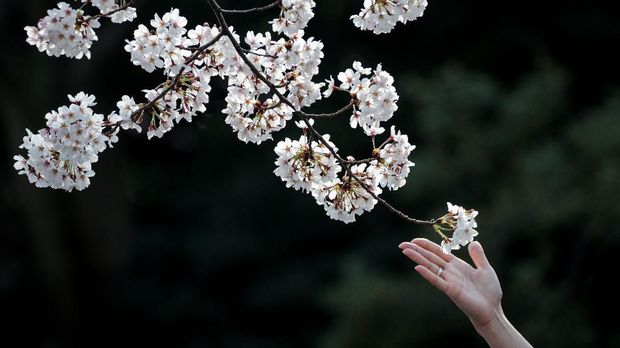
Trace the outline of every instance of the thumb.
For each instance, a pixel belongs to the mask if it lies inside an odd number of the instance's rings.
[[[489,262],[485,255],[482,245],[479,242],[475,241],[470,243],[468,249],[471,258],[477,268],[486,268],[490,267]]]

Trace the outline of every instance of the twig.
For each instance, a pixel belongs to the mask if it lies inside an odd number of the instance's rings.
[[[265,57],[272,58],[277,58],[277,57],[272,55],[255,52],[248,49],[242,48],[243,51],[249,54],[253,54],[253,55]]]
[[[302,111],[299,111],[299,114],[309,118],[330,118],[338,116],[344,113],[352,108],[354,104],[354,100],[351,100],[346,106],[332,113],[316,114],[306,113]]]
[[[218,4],[219,11],[224,12],[222,13],[241,14],[264,11],[269,9],[274,8],[280,5],[280,0],[278,0],[267,5],[260,7],[238,10],[232,10],[219,8]]]
[[[375,160],[378,160],[375,158],[364,158],[366,159],[354,160],[348,160],[344,161],[349,165],[360,164],[366,163],[369,163]]]

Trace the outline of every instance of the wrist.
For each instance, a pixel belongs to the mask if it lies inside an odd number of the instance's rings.
[[[511,331],[512,326],[506,317],[500,304],[495,310],[492,315],[490,319],[482,322],[477,322],[472,319],[472,323],[477,332],[488,342],[494,341],[497,337],[505,334]]]
[[[492,315],[490,320],[483,322],[472,322],[476,330],[488,344],[492,348],[513,348],[517,347],[522,348],[533,348],[527,341],[512,325],[505,316],[500,304]]]

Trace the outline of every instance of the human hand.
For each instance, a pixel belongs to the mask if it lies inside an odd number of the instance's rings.
[[[410,242],[403,242],[398,246],[403,250],[403,254],[418,264],[415,269],[419,274],[444,293],[469,317],[475,328],[479,331],[496,319],[504,317],[501,307],[502,292],[500,284],[496,274],[487,259],[480,243],[476,242],[470,243],[468,250],[476,268],[452,254],[446,254],[442,252],[440,246],[426,239],[417,238]]]

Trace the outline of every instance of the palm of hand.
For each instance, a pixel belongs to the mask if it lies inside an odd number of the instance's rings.
[[[438,245],[425,239],[416,239],[409,243],[402,243],[400,247],[405,255],[417,263],[416,270],[432,284],[447,295],[471,320],[474,324],[483,326],[490,321],[499,309],[502,296],[502,291],[497,277],[493,269],[489,264],[479,243],[474,243],[470,245],[469,251],[476,268],[452,254],[444,254]],[[444,269],[439,276],[438,273],[440,268]]]
[[[479,325],[483,325],[489,322],[492,318],[497,307],[499,307],[502,295],[502,291],[497,277],[493,269],[489,267],[476,269],[459,258],[454,257],[451,261],[446,264],[445,269],[442,275],[446,282],[446,286],[444,290],[447,296],[453,300],[457,306],[466,313],[475,324]]]

